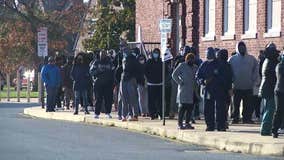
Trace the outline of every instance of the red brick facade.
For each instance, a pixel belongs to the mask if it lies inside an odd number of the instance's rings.
[[[139,25],[141,26],[142,36],[142,40],[148,42],[160,42],[159,22],[159,19],[163,17],[163,0],[136,0],[136,32]]]
[[[284,45],[284,0],[282,0],[281,21],[281,36],[274,38],[265,38],[264,35],[266,31],[266,10],[267,0],[257,0],[257,34],[256,38],[250,39],[242,39],[244,24],[243,18],[244,14],[244,0],[235,0],[236,5],[235,12],[235,39],[231,40],[222,40],[221,38],[223,35],[223,0],[215,0],[216,11],[215,20],[216,18],[215,27],[215,40],[211,41],[203,41],[202,38],[204,35],[204,0],[179,0],[180,6],[181,21],[182,26],[179,33],[184,33],[184,38],[186,44],[195,46],[199,51],[201,56],[204,57],[204,52],[206,48],[211,46],[221,48],[227,48],[231,54],[235,50],[235,46],[238,41],[243,40],[247,44],[248,50],[251,54],[257,56],[258,52],[263,49],[268,42],[273,41],[278,47],[280,50]],[[158,24],[159,19],[163,16],[163,2],[164,4],[164,14],[170,18],[175,18],[174,5],[178,4],[170,4],[168,7],[169,2],[165,0],[137,0],[136,3],[137,10],[136,17],[136,24],[141,25],[142,29],[142,33],[143,41],[152,41],[159,42],[160,38]],[[174,39],[175,33],[171,34],[172,40],[172,45],[177,46]],[[183,12],[181,8],[184,8],[184,12]],[[172,31],[175,31],[174,26]],[[169,12],[169,7],[171,12]]]

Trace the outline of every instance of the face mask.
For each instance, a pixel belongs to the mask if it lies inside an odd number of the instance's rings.
[[[83,63],[83,58],[79,57],[78,60],[78,62]]]
[[[208,59],[207,61],[209,62],[213,62],[215,60],[213,59]]]
[[[143,60],[139,60],[140,65],[141,64],[144,64],[146,62]]]
[[[136,53],[131,53],[132,55],[136,57]]]
[[[153,58],[157,59],[159,56],[159,54],[155,53],[153,53]]]
[[[193,66],[194,63],[193,60],[189,60],[188,63],[188,65]]]

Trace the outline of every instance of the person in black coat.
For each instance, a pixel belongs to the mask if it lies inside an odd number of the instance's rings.
[[[78,111],[80,100],[81,96],[82,97],[83,105],[84,111],[85,109],[85,114],[89,114],[89,112],[87,106],[87,99],[88,83],[90,79],[89,69],[88,65],[84,62],[84,53],[80,53],[75,57],[73,66],[71,72],[71,77],[74,82],[73,83],[73,88],[75,96],[75,102],[74,115],[78,115]]]
[[[219,100],[224,101],[225,101],[225,119],[226,121],[225,128],[228,129],[228,112],[230,104],[231,104],[232,88],[233,75],[232,71],[231,66],[228,62],[228,50],[226,49],[220,49],[217,53],[217,60],[219,64],[218,67],[220,72],[219,75],[219,79],[222,78],[221,83],[219,84],[223,84],[220,86],[220,91],[223,91],[225,95],[224,99],[223,97],[219,98]],[[223,107],[220,108],[223,109]],[[221,104],[223,104],[222,102]]]
[[[151,117],[152,120],[156,119],[158,116],[162,117],[162,62],[160,56],[160,50],[157,48],[155,48],[152,53],[151,55],[152,57],[146,63],[145,74],[147,79],[148,93],[148,105],[149,113]]]
[[[103,101],[104,101],[105,105],[105,113],[107,118],[112,118],[111,114],[110,116],[112,106],[113,96],[114,76],[114,71],[113,73],[114,68],[112,63],[105,50],[101,50],[100,54],[100,58],[95,61],[91,64],[90,71],[90,73],[94,80],[94,86],[95,100],[96,98],[95,105],[95,118],[98,119],[100,114]]]
[[[139,64],[137,59],[136,58],[137,53],[133,50],[132,49],[129,53],[128,49],[125,49],[124,53],[124,57],[122,62],[123,70],[121,77],[120,88],[120,92],[122,100],[122,117],[123,115],[122,121],[126,121],[127,119],[130,121],[137,121],[138,119],[139,111],[138,102],[137,81],[137,76],[139,72]]]
[[[262,136],[266,136],[271,135],[272,123],[273,116],[275,109],[274,90],[276,83],[277,77],[276,79],[276,74],[275,70],[276,66],[278,63],[279,51],[277,51],[276,46],[274,43],[269,43],[266,48],[265,51],[265,61],[263,62],[262,71],[262,77],[259,94],[261,94],[260,95],[264,101],[264,108],[263,112],[264,112],[261,125],[261,130],[260,132]]]
[[[63,67],[63,73],[62,80],[63,78],[63,82],[62,86],[63,84],[64,98],[64,103],[66,107],[67,110],[71,109],[70,108],[70,101],[72,100],[73,102],[72,107],[74,107],[74,95],[72,87],[73,87],[73,80],[71,79],[71,75],[72,63],[74,59],[74,57],[69,57],[67,58],[67,62]]]
[[[280,59],[281,59],[280,63],[276,66],[276,73],[277,81],[275,87],[275,95],[276,111],[274,115],[272,129],[272,133],[274,138],[278,138],[278,130],[284,122],[284,54],[282,54]]]
[[[147,90],[145,82],[146,82],[145,76],[146,58],[144,55],[141,54],[137,56],[137,59],[139,63],[138,69],[137,80],[138,89],[139,105],[140,113],[141,113],[143,117],[147,116],[149,112],[147,107],[148,103]]]

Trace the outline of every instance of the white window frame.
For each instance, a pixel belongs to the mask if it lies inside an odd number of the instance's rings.
[[[215,0],[204,0],[204,30],[204,34],[203,41],[214,41],[215,39],[215,25],[216,5]]]
[[[236,9],[235,4],[236,4],[235,0],[223,0],[224,4],[223,9],[223,36],[220,38],[223,40],[230,40],[235,39],[235,11]]]
[[[245,0],[244,3],[244,33],[241,38],[243,39],[247,39],[256,38],[257,34],[257,6],[258,0]]]
[[[281,15],[282,4],[281,1],[283,0],[266,0],[267,4],[266,2],[267,12],[266,16],[267,30],[265,34],[264,32],[264,37],[280,37],[281,35],[281,22],[282,24]]]

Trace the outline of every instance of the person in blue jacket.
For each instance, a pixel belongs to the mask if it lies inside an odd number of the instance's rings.
[[[53,57],[49,57],[48,60],[48,64],[43,67],[41,71],[41,76],[46,88],[47,98],[47,103],[46,112],[55,112],[56,97],[58,89],[61,83],[61,77],[59,68],[55,65],[55,60]]]
[[[215,129],[215,125],[217,122],[217,130],[220,131],[226,131],[225,124],[226,118],[225,120],[226,115],[225,111],[226,111],[226,98],[227,93],[225,88],[227,88],[226,82],[227,80],[226,71],[222,69],[222,67],[226,66],[219,63],[221,62],[216,59],[216,57],[215,50],[211,47],[209,47],[206,52],[207,52],[207,59],[206,61],[202,63],[197,72],[196,76],[199,84],[205,86],[204,93],[204,111],[206,124],[207,126],[206,131],[214,131]],[[216,110],[216,119],[215,116],[215,108]]]
[[[83,103],[83,107],[85,110],[85,114],[89,114],[89,112],[87,106],[87,93],[89,88],[89,84],[88,86],[90,79],[89,68],[88,64],[84,62],[84,53],[78,53],[74,60],[73,66],[71,70],[71,77],[73,81],[73,88],[75,96],[75,102],[74,115],[78,115],[78,108],[80,101],[81,96],[82,98]]]

